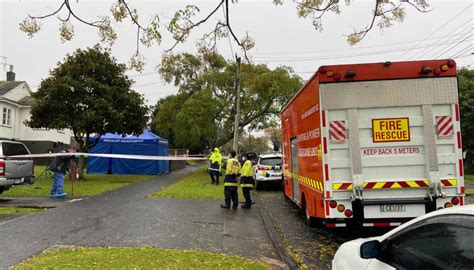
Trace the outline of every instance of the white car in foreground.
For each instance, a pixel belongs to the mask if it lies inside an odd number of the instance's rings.
[[[332,269],[369,269],[373,270],[396,269],[474,269],[474,205],[468,205],[459,207],[438,210],[422,216],[408,222],[379,237],[352,240],[341,245],[337,251],[332,262]]]

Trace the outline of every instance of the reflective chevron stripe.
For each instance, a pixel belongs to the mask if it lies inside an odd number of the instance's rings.
[[[333,190],[352,190],[353,186],[352,188],[352,183],[333,183],[332,186]]]

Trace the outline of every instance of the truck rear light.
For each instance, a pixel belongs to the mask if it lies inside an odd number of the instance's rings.
[[[433,73],[435,74],[433,75],[440,76],[442,72],[439,68],[435,68],[437,69],[434,69]]]
[[[454,196],[451,200],[452,204],[454,205],[458,205],[459,203],[459,198],[455,197]]]
[[[453,204],[450,202],[446,202],[444,205],[445,208],[448,208],[453,207]]]
[[[4,161],[0,161],[0,176],[4,176],[5,174],[5,163]]]
[[[336,208],[337,204],[337,202],[333,200],[334,201],[330,201],[329,204],[329,206],[332,208]]]
[[[347,209],[347,211],[346,209],[344,213],[346,217],[350,217],[354,214],[353,213],[350,209]]]
[[[345,206],[341,204],[340,203],[337,207],[337,211],[342,212],[345,210]]]
[[[352,78],[356,76],[356,72],[352,70],[349,70],[346,74],[345,76],[349,78]]]
[[[432,68],[428,67],[424,66],[426,67],[422,67],[421,71],[420,71],[421,73],[426,75],[427,74],[431,73],[433,71]]]
[[[465,192],[465,187],[461,187],[460,190],[461,194],[464,194]]]
[[[330,70],[326,71],[327,78],[328,77],[332,77],[334,74],[334,72]]]
[[[449,70],[449,68],[447,64],[444,64],[440,66],[441,71],[443,71],[444,72]]]
[[[322,67],[319,67],[318,71],[320,74],[324,74],[328,71],[326,67],[320,66]]]
[[[456,66],[456,62],[453,60],[451,59],[447,61],[447,64],[449,68],[454,68]]]
[[[335,73],[333,76],[333,78],[335,81],[339,81],[341,79],[341,75],[339,73]]]

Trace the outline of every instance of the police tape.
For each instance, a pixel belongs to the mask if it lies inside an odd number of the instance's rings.
[[[23,155],[19,155],[5,156],[5,158],[49,158],[62,156],[65,157],[78,157],[82,156],[84,157],[109,158],[133,159],[144,160],[197,160],[195,161],[204,160],[208,160],[208,157],[201,157],[179,156],[158,156],[140,155],[118,154],[107,154],[91,153],[74,152],[70,153],[51,153],[39,154]]]

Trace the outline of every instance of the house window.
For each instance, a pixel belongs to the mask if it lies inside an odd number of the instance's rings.
[[[11,124],[11,109],[5,108],[3,108],[3,112],[2,123],[3,125],[7,125],[10,126]]]

